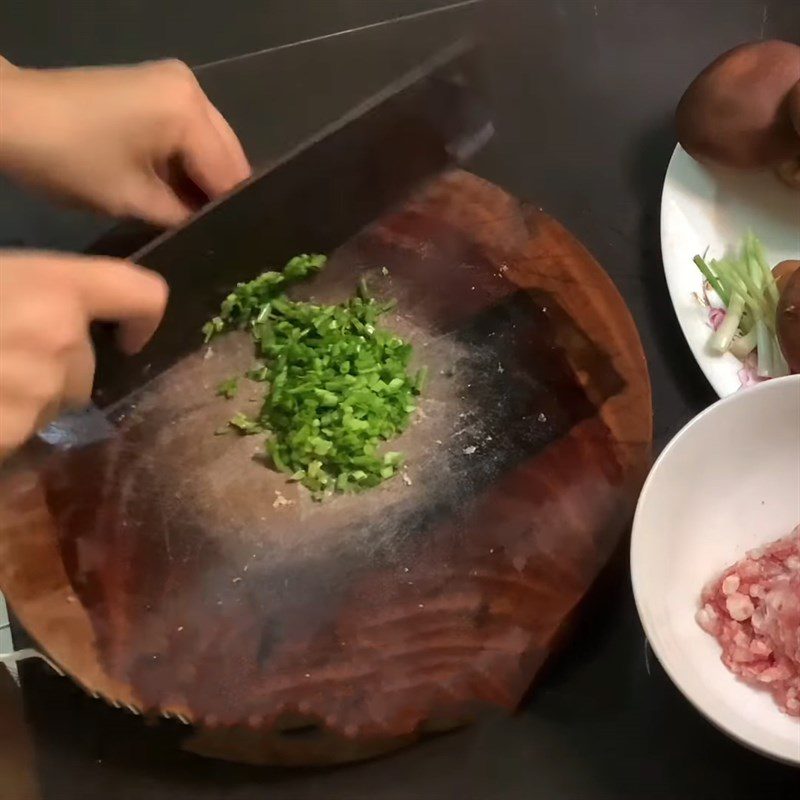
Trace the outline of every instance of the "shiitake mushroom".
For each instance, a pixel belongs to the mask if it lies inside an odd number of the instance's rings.
[[[800,266],[800,260],[789,259],[778,263],[772,269],[772,273],[776,283],[779,292],[782,292],[788,280]]]
[[[800,186],[800,46],[787,42],[775,40],[741,45],[721,55],[700,73],[690,85],[681,99],[676,112],[676,123],[679,141],[685,150],[695,159],[743,169],[775,169],[786,182]]]
[[[800,372],[800,261],[795,260],[783,261],[773,269],[780,293],[776,317],[778,340],[790,370],[796,373]]]
[[[798,82],[789,93],[787,100],[787,108],[790,120],[799,137],[800,135],[800,82]]]
[[[796,187],[800,187],[800,156],[785,162],[777,167],[776,171],[779,177],[785,182],[791,186]],[[799,138],[800,136],[800,82],[798,82],[790,92],[787,99],[787,108],[790,120]]]

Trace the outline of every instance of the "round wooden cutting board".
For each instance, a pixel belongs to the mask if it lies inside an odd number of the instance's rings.
[[[398,298],[397,314],[385,322],[414,342],[416,363],[428,365],[431,378],[414,425],[397,445],[408,456],[407,474],[365,494],[316,502],[264,465],[259,437],[213,436],[214,429],[258,397],[258,386],[227,403],[213,393],[218,380],[246,369],[253,357],[247,339],[233,336],[200,349],[88,424],[95,434],[75,448],[35,443],[0,471],[0,586],[23,624],[52,659],[87,690],[139,712],[179,716],[192,724],[185,746],[197,752],[258,763],[317,764],[364,758],[473,719],[486,708],[514,709],[557,640],[558,634],[624,534],[651,456],[651,396],[644,354],[631,317],[609,278],[581,245],[556,221],[467,172],[452,170],[333,253],[326,271],[301,291],[325,302],[345,298],[363,275],[377,295]]]

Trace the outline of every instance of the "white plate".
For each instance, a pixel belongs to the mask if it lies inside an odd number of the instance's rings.
[[[632,533],[631,566],[634,594],[641,621],[655,654],[676,686],[715,725],[747,746],[787,762],[800,765],[800,719],[781,713],[769,692],[757,690],[738,680],[721,662],[719,643],[696,624],[695,615],[703,586],[754,547],[787,535],[800,521],[800,374],[766,382],[716,403],[690,422],[669,444],[652,469],[639,500]]]
[[[661,240],[663,264],[671,297],[680,325],[697,362],[720,397],[728,396],[741,388],[738,376],[742,364],[732,355],[717,356],[707,351],[707,344],[711,333],[705,311],[697,302],[694,295],[702,289],[702,277],[692,260],[695,255],[709,251],[709,257],[720,257],[728,247],[738,247],[749,228],[762,240],[769,263],[774,264],[789,258],[800,258],[800,191],[790,189],[772,175],[711,168],[698,164],[679,145],[673,153],[664,182],[661,211]]]

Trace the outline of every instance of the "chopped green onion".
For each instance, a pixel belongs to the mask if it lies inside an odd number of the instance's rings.
[[[751,234],[750,237],[750,247],[756,261],[762,272],[763,280],[763,284],[766,288],[769,294],[771,301],[777,305],[779,298],[779,293],[773,272],[767,263],[761,242],[758,238]]]
[[[697,254],[694,258],[694,262],[698,267],[712,288],[726,305],[729,301],[729,294],[723,287],[716,275],[711,271],[704,258]]]
[[[231,329],[250,329],[261,364],[246,373],[248,378],[269,384],[259,415],[254,419],[238,413],[228,424],[243,434],[272,431],[266,447],[275,468],[306,486],[317,500],[333,491],[358,491],[377,485],[396,474],[404,458],[398,452],[379,453],[380,444],[397,436],[407,428],[428,372],[423,366],[412,379],[408,371],[412,346],[379,326],[379,319],[395,304],[373,300],[363,277],[359,282],[357,294],[346,302],[329,306],[291,300],[284,294],[289,285],[321,270],[325,262],[324,256],[303,256],[292,259],[281,272],[265,272],[250,283],[240,283],[223,301],[219,315],[203,328],[207,339]],[[235,390],[228,380],[219,389],[226,396]]]
[[[417,394],[421,394],[427,382],[428,374],[428,370],[427,366],[423,366],[417,373],[414,381],[415,387]]]
[[[709,345],[711,350],[718,354],[726,353],[730,348],[740,323],[742,313],[744,309],[745,305],[743,298],[738,293],[733,296],[724,319],[717,330],[712,336]]]
[[[759,319],[756,323],[757,346],[758,360],[757,372],[760,377],[771,377],[773,364],[772,349],[768,328],[763,320]]]
[[[214,317],[202,327],[202,331],[205,343],[207,343],[216,335],[222,332],[225,328],[225,322],[219,317]]]
[[[250,435],[262,432],[264,429],[263,425],[257,420],[249,418],[240,411],[234,417],[229,420],[229,425],[234,428],[239,432],[246,435]]]
[[[730,346],[730,352],[738,359],[743,360],[755,349],[757,342],[756,331],[754,326],[750,331],[740,336],[735,337]]]
[[[230,400],[236,396],[238,389],[238,377],[232,377],[223,381],[217,386],[216,394]]]
[[[776,318],[779,293],[773,274],[767,263],[761,243],[750,231],[744,238],[738,255],[730,254],[721,259],[707,261],[705,257],[695,256],[694,261],[709,285],[720,298],[726,307],[725,319],[711,338],[709,346],[716,353],[732,352],[736,357],[743,359],[756,348],[758,358],[757,373],[763,377],[774,377],[787,374],[788,370],[776,334]]]

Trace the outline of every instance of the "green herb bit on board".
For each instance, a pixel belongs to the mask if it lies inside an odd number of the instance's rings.
[[[217,395],[224,397],[227,399],[233,399],[236,395],[238,391],[238,377],[233,377],[223,381],[217,386]]]
[[[268,430],[267,450],[276,468],[307,487],[319,500],[325,493],[358,491],[375,486],[395,475],[403,465],[403,455],[397,452],[379,453],[380,446],[406,430],[428,373],[424,368],[413,376],[407,371],[413,348],[401,338],[380,326],[380,319],[395,303],[380,303],[372,297],[363,278],[354,297],[336,306],[288,299],[286,288],[322,270],[327,259],[321,255],[301,255],[290,260],[282,272],[267,271],[249,283],[239,283],[223,302],[219,314],[202,328],[206,341],[231,329],[250,329],[259,363],[246,374],[251,380],[265,382],[268,388],[260,411],[254,420],[238,413],[228,424],[245,435]],[[237,384],[225,381],[217,391],[225,397],[234,396]]]

